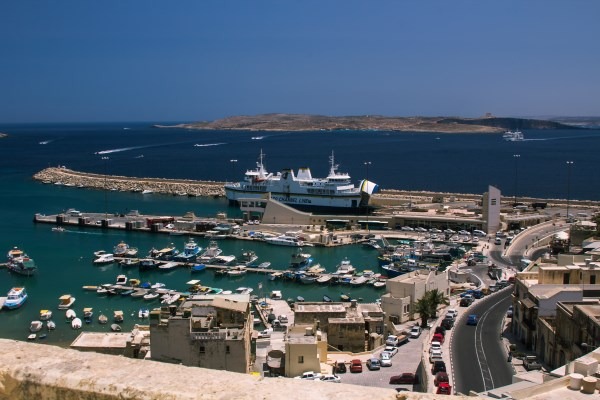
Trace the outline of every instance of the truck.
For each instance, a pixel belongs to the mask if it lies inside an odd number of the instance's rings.
[[[391,346],[398,347],[408,342],[408,335],[406,334],[401,334],[399,335],[388,335],[387,339],[386,340],[386,344],[387,346]]]
[[[525,356],[523,359],[523,364],[524,368],[528,371],[535,370],[540,370],[542,369],[542,365],[538,361],[536,356]]]

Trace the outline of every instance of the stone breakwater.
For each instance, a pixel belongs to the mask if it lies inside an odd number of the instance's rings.
[[[137,192],[149,191],[156,193],[179,195],[220,197],[225,195],[223,182],[167,179],[129,177],[97,174],[74,171],[63,167],[52,167],[43,170],[35,174],[32,178],[47,183],[60,184],[69,186],[108,190],[128,191]]]

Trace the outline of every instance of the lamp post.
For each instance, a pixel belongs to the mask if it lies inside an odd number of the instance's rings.
[[[105,213],[105,222],[108,218],[107,213],[107,196],[108,192],[107,177],[107,163],[109,159],[109,157],[108,156],[104,156],[100,159],[104,160],[104,199],[105,205],[104,203]]]
[[[232,178],[234,174],[234,168],[235,162],[236,164],[238,160],[236,159],[230,159],[231,167],[231,174]],[[235,179],[234,177],[232,180],[232,184],[235,180],[233,179]]]
[[[369,165],[371,165],[371,161],[365,161],[364,164],[366,168],[366,188],[367,192],[366,213],[366,224],[367,232],[370,232],[369,227],[369,202],[370,194],[368,193],[369,189],[368,173]]]
[[[515,177],[514,196],[514,202],[513,207],[517,206],[517,195],[518,175],[518,161],[520,157],[520,155],[518,154],[514,154],[513,157],[515,160]]]
[[[567,204],[566,219],[567,223],[570,222],[570,213],[569,215],[570,209],[570,188],[571,172],[571,168],[574,162],[572,161],[566,161],[567,167]]]

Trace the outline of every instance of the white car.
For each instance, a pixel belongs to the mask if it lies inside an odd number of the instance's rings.
[[[380,355],[380,363],[381,367],[391,367],[392,365],[391,357],[389,353],[385,352],[382,352]]]
[[[321,378],[323,376],[319,373],[316,373],[312,371],[306,371],[308,372],[304,372],[301,376],[295,377],[295,379],[308,380],[317,380]]]
[[[458,310],[454,308],[451,308],[447,310],[446,315],[447,315],[451,314],[453,318],[456,318],[458,315]]]
[[[430,352],[429,359],[431,363],[434,363],[436,361],[443,361],[442,352],[439,350],[433,350],[431,351]]]
[[[410,332],[410,338],[417,338],[419,337],[421,333],[421,327],[414,325]]]
[[[429,232],[434,233],[442,233],[442,231],[436,228],[433,228],[429,230]]]
[[[458,233],[461,235],[469,235],[470,237],[470,232],[469,232],[465,230],[460,230]]]
[[[432,341],[430,347],[430,354],[435,351],[440,351],[438,352],[443,353],[442,347],[440,342],[436,341]]]
[[[341,380],[339,376],[330,374],[326,374],[328,375],[324,375],[319,378],[320,381],[324,382],[341,383]]]
[[[403,231],[414,231],[414,229],[412,227],[408,226],[404,226],[400,229]]]
[[[398,353],[398,348],[394,346],[386,346],[383,351],[391,355],[389,356],[392,357]]]
[[[427,232],[427,229],[422,227],[418,227],[414,229],[416,230],[414,231],[423,232]]]
[[[446,229],[442,232],[449,234],[453,234],[457,233],[453,230],[448,228],[449,229]]]

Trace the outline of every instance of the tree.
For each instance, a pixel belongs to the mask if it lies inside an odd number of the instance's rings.
[[[450,304],[448,297],[441,291],[437,289],[433,289],[433,290],[426,292],[424,298],[427,298],[429,304],[431,308],[430,311],[430,316],[437,317],[437,309],[440,304],[446,305]]]
[[[425,295],[416,302],[414,308],[415,313],[419,314],[421,321],[421,327],[427,327],[427,321],[431,315],[431,305],[427,295]]]

